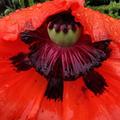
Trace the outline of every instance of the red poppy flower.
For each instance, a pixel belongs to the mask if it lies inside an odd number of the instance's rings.
[[[38,4],[31,7],[19,10],[1,19],[0,20],[0,119],[3,120],[100,120],[119,120],[120,108],[120,90],[119,86],[120,82],[120,41],[120,21],[112,18],[108,16],[84,7],[83,6],[84,1],[77,0],[73,2],[72,0],[53,0],[55,1],[46,2],[42,4]]]

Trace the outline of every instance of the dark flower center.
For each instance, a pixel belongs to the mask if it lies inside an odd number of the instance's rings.
[[[91,37],[88,35],[82,33],[83,28],[79,23],[75,22],[74,17],[69,13],[64,12],[51,17],[39,28],[34,31],[25,31],[20,34],[21,40],[25,43],[29,45],[30,52],[28,53],[20,53],[17,55],[12,57],[11,60],[12,62],[16,67],[18,71],[25,71],[31,68],[35,68],[36,71],[44,76],[45,76],[48,81],[48,86],[45,94],[48,98],[52,98],[56,100],[57,98],[62,99],[63,93],[63,80],[75,80],[80,77],[83,77],[83,79],[88,89],[92,91],[96,94],[100,94],[104,92],[104,91],[107,86],[107,84],[104,78],[98,73],[93,69],[99,67],[100,67],[102,62],[107,59],[110,55],[110,50],[109,48],[110,40],[103,40],[100,42],[92,43],[91,41]]]

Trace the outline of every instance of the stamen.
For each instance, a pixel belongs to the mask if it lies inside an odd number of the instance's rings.
[[[62,63],[59,58],[58,61],[57,60],[53,68],[49,74],[48,77],[48,85],[47,89],[45,93],[45,97],[46,95],[49,99],[52,98],[56,100],[58,99],[62,100],[63,98],[63,81],[62,74],[62,70],[61,65],[62,67]]]
[[[88,89],[90,89],[95,95],[102,94],[108,85],[107,84],[104,78],[98,73],[94,71],[89,71],[91,72],[86,73],[83,78],[84,78],[84,81]]]
[[[101,50],[105,52],[107,56],[106,58],[110,57],[111,49],[110,50],[109,45],[111,41],[111,40],[108,39],[108,40],[101,41],[96,43],[94,43],[94,47]],[[103,45],[103,43],[104,43],[104,44]]]
[[[14,56],[9,59],[13,62],[11,63],[14,64],[17,69],[17,71],[25,71],[30,69],[31,67],[32,69],[32,65],[31,62],[27,56],[28,55],[24,53],[20,53],[16,56]]]
[[[36,32],[32,31],[24,31],[26,32],[22,32],[20,35],[21,40],[25,43],[27,44],[31,44],[32,43],[36,40],[39,39],[39,36]]]
[[[75,32],[77,29],[77,27],[81,27],[77,24],[76,26],[76,23],[72,22],[70,25],[72,30]]]

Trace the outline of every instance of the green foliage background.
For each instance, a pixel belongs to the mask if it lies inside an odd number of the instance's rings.
[[[35,4],[39,2],[44,2],[48,0],[0,0],[0,16],[3,16],[9,14],[11,12],[15,11],[17,9],[23,8],[34,5]]]
[[[120,19],[120,0],[86,0],[86,6],[91,8],[95,10],[97,10],[101,12],[109,15],[115,18],[116,18]]]
[[[118,18],[119,20],[120,16],[120,0],[86,0],[86,2],[85,6],[88,7],[93,8],[91,9],[97,10],[101,12],[109,15],[115,18]],[[1,17],[7,15],[11,12],[15,11],[17,9],[24,8],[30,6],[31,6],[38,3],[39,2],[43,2],[48,1],[50,0],[0,0],[0,15]]]

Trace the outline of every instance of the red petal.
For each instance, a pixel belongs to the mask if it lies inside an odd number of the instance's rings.
[[[64,98],[63,104],[64,108],[63,113],[65,120],[71,119],[74,120],[98,120],[96,119],[105,120],[109,119],[112,120],[119,120],[120,108],[120,95],[119,97],[120,91],[119,85],[120,83],[120,59],[111,59],[107,61],[106,61],[100,69],[98,70],[104,77],[108,83],[108,88],[103,94],[99,96],[95,96],[87,89],[85,87],[81,80],[81,79],[77,81],[72,82],[74,83],[68,82],[65,83]]]
[[[51,2],[46,2],[42,4],[38,4],[31,7],[20,10],[17,10],[17,11],[13,13],[8,16],[4,17],[5,18],[0,19],[0,40],[5,39],[3,40],[8,40],[12,41],[17,40],[18,36],[19,33],[25,30],[30,29],[35,29],[41,25],[49,16],[66,10],[69,8],[69,4],[65,4],[67,3],[64,1],[59,2],[61,1],[56,2],[54,1],[49,1]]]
[[[26,72],[20,72],[18,73],[14,70],[13,69],[11,64],[6,60],[0,60],[0,119],[3,120],[19,120],[17,119],[23,120],[28,119],[34,117],[37,112],[38,111],[44,94],[46,86],[47,83],[45,79],[38,74],[33,70],[30,70]]]
[[[89,119],[88,112],[89,112],[87,106],[87,101],[86,103],[87,99],[86,100],[87,96],[87,92],[86,94],[87,91],[84,84],[82,79],[80,79],[75,81],[69,82],[65,82],[64,93],[63,107],[64,105],[63,113],[64,111],[63,115],[65,120],[87,120]]]
[[[62,103],[58,101],[57,102],[46,100],[46,98],[42,99],[46,88],[46,81],[43,77],[38,74],[33,70],[28,70],[30,71],[18,73],[14,71],[12,65],[6,60],[2,58],[0,61],[0,120],[11,120],[18,119],[23,120],[27,119],[40,120],[70,120],[68,119],[77,120],[94,120],[99,119],[104,120],[108,119],[115,120],[119,120],[120,108],[120,96],[119,98],[120,91],[119,86],[120,82],[119,81],[120,77],[119,72],[120,74],[120,59],[113,59],[106,61],[103,65],[99,70],[99,71],[106,79],[109,85],[110,90],[99,97],[94,96],[90,91],[86,89],[82,79],[70,82],[65,82],[64,91],[64,98]],[[17,42],[0,41],[0,58],[13,55],[21,51],[27,51],[27,48],[17,38]],[[18,31],[18,27],[12,27],[15,29],[6,32],[7,28],[0,32],[2,40],[6,36],[7,38],[6,40],[16,40],[15,34],[17,36],[19,32],[30,27],[29,26],[25,27],[25,19],[30,20],[24,15],[23,23],[18,20],[18,24],[20,29]],[[92,31],[92,19],[91,21],[91,27],[86,25],[85,29],[88,33],[92,35],[94,41],[97,41],[96,34],[101,33],[98,38],[107,38],[105,33],[99,32],[94,35]],[[1,21],[5,24],[1,24],[0,30],[5,27],[6,23],[10,24],[9,27],[10,30],[11,25],[9,22],[12,22],[12,16],[16,15],[17,13],[13,13],[6,22],[4,17]],[[32,21],[33,19],[37,21],[39,17],[31,19],[34,29],[39,26],[42,22],[37,23]],[[114,34],[108,35],[117,42],[119,41],[116,38],[117,33],[114,38]],[[113,19],[109,17],[110,21],[117,21],[116,24],[118,21]],[[108,28],[106,24],[106,29],[109,33],[111,31]],[[115,57],[119,56],[117,50]],[[23,14],[25,13],[19,11],[18,13]],[[21,15],[18,14],[18,18],[21,18]],[[83,17],[90,18],[87,16],[83,15]],[[31,10],[32,14],[36,13]],[[28,9],[26,13],[29,15]],[[17,33],[12,32],[15,30]],[[104,16],[103,14],[99,16]],[[84,20],[81,21],[84,23]],[[90,15],[91,13],[87,14]],[[16,16],[15,19],[16,21]]]
[[[0,104],[0,119],[4,120],[8,120],[18,119],[23,120],[27,119],[44,120],[70,120],[68,119],[77,120],[89,120],[104,119],[119,120],[120,108],[120,102],[119,104],[120,98],[119,96],[120,92],[119,86],[120,80],[119,82],[120,74],[119,76],[120,71],[119,67],[120,65],[120,61],[118,60],[113,60],[111,59],[104,64],[104,67],[99,69],[99,72],[105,77],[107,81],[109,86],[108,89],[103,95],[99,96],[94,96],[90,91],[86,89],[82,79],[70,82],[65,82],[64,89],[64,97],[63,102],[51,100],[47,100],[45,97],[43,100],[43,95],[45,91],[46,85],[46,81],[33,70],[27,72],[21,73],[17,73],[12,71],[10,64],[5,61],[1,61],[0,64],[0,68],[2,68],[0,71]],[[5,77],[6,73],[10,77]]]
[[[65,0],[68,2],[75,2],[80,3],[78,4],[83,6],[85,2],[85,0],[73,0],[75,1],[71,0]]]
[[[85,2],[85,0],[53,0],[57,2],[60,1],[67,1],[69,3],[77,3],[82,6],[84,6]]]
[[[49,100],[43,99],[43,101],[41,105],[40,112],[39,110],[37,118],[39,118],[41,120],[72,120],[92,120],[94,119],[89,119],[89,112],[90,112],[87,106],[88,105],[87,95],[87,91],[86,91],[84,83],[83,83],[82,79],[79,79],[79,80],[67,82],[64,83],[64,95],[63,100],[62,102],[58,101]],[[90,114],[92,117],[91,113]]]
[[[120,20],[115,19],[107,15],[101,13],[97,11],[95,11],[89,8],[84,8],[86,7],[79,6],[79,9],[76,10],[76,6],[73,5],[72,10],[73,10],[73,14],[76,18],[76,20],[80,22],[84,27],[84,32],[90,35],[91,35],[91,36],[93,40],[93,42],[104,40],[109,38],[110,39],[120,44]]]
[[[9,58],[16,55],[20,52],[28,52],[28,48],[23,42],[18,39],[17,41],[2,41],[1,39],[0,44],[0,60],[6,59],[10,59]]]
[[[118,59],[119,58],[120,60],[120,44],[114,43],[116,42],[111,42],[110,47],[112,51],[110,57],[110,58],[114,58]]]
[[[50,100],[46,98],[44,98],[42,102],[41,106],[36,117],[37,119],[38,120],[63,120],[64,119],[63,116],[63,111],[64,107],[62,106],[62,102],[60,101]]]
[[[100,97],[99,102],[104,108],[103,108],[106,112],[108,117],[112,118],[111,119],[111,120],[115,119],[113,120],[119,120],[119,115],[117,114],[120,114],[120,95],[119,97],[120,93],[120,86],[119,88],[120,82],[120,59],[110,59],[106,61],[103,65],[103,66],[98,69],[99,73],[103,75],[107,82],[108,86],[107,91],[104,95]]]

